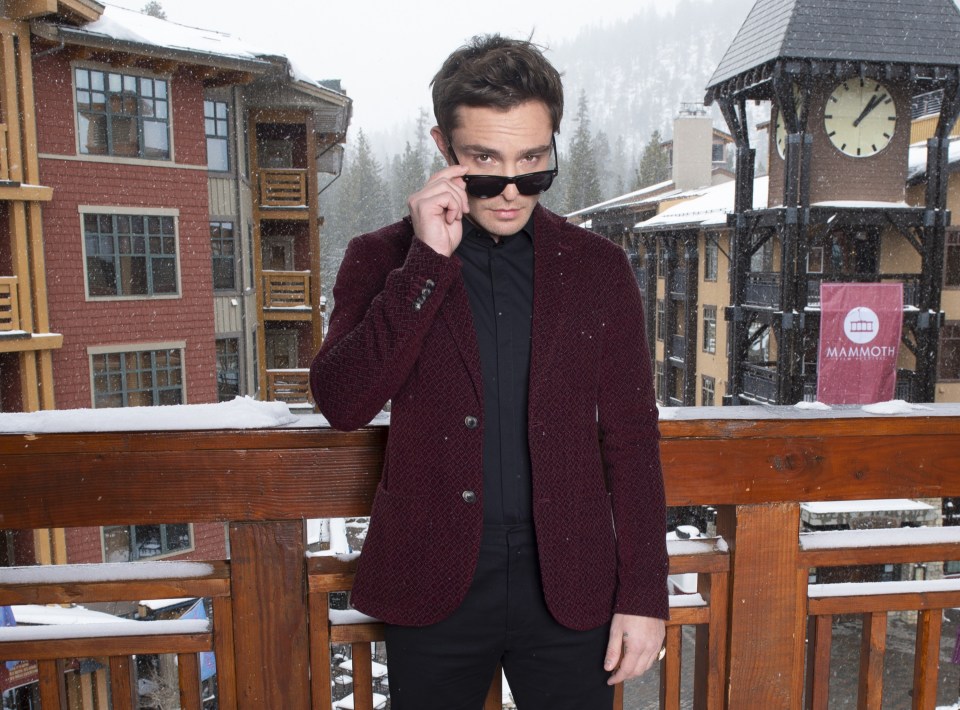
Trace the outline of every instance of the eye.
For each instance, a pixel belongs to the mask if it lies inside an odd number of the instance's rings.
[[[493,157],[487,154],[482,153],[475,156],[475,161],[483,164],[493,162]]]

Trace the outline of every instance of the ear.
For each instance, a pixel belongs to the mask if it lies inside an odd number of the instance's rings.
[[[430,130],[430,134],[434,140],[439,150],[446,160],[448,165],[453,165],[454,161],[452,160],[447,141],[439,126],[435,126]]]

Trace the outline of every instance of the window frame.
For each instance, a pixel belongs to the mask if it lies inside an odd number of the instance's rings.
[[[230,102],[216,98],[204,97],[204,122],[206,145],[206,165],[208,172],[223,174],[232,172],[234,161],[231,154],[231,129],[232,107]],[[210,167],[210,140],[223,141],[225,146],[226,167],[222,169]],[[222,120],[216,116],[218,105],[223,105],[226,111],[226,115]],[[207,115],[207,104],[213,104],[215,114],[211,117]],[[221,121],[224,125],[225,134],[220,135],[218,131]],[[214,127],[214,134],[208,131],[209,121],[213,121]]]
[[[83,266],[85,300],[89,302],[134,300],[179,299],[183,297],[181,259],[180,255],[179,208],[156,208],[80,205],[78,209],[79,217],[79,227]],[[90,287],[90,275],[88,267],[87,238],[85,219],[88,215],[109,216],[113,223],[113,236],[115,244],[121,239],[116,226],[116,218],[124,217],[148,219],[153,217],[164,218],[168,217],[173,219],[174,261],[176,291],[171,293],[152,293],[121,295],[92,295]],[[148,265],[150,259],[155,257],[148,256]],[[116,253],[119,255],[119,247]]]
[[[239,255],[240,241],[237,234],[237,221],[232,217],[226,217],[220,218],[211,216],[209,221],[210,229],[211,248],[212,286],[214,292],[218,294],[236,294],[240,292],[240,260]],[[218,287],[217,282],[217,274],[216,265],[218,260],[227,260],[222,254],[217,254],[214,248],[215,243],[227,241],[221,235],[214,235],[214,226],[218,224],[218,229],[222,230],[223,225],[231,225],[231,234],[230,241],[233,247],[233,253],[230,259],[232,266],[233,284],[230,288]]]
[[[960,321],[948,321],[943,324],[940,330],[938,346],[937,371],[937,382],[960,382]],[[944,371],[944,340],[949,340],[955,342],[956,354],[956,371],[950,374],[955,376],[945,376]],[[948,328],[953,335],[947,337]]]
[[[706,235],[704,253],[704,275],[703,277],[705,282],[717,282],[719,270],[719,250],[718,237],[713,233]]]
[[[79,158],[103,161],[142,164],[156,164],[173,163],[175,159],[173,93],[173,74],[159,74],[132,67],[118,67],[108,64],[92,62],[74,62],[70,64],[76,154]],[[137,80],[137,97],[157,100],[156,97],[143,97],[140,91],[140,80],[160,81],[166,83],[166,115],[165,120],[167,153],[166,157],[152,157],[146,154],[144,139],[143,119],[138,110],[134,117],[137,122],[137,155],[119,155],[111,151],[110,143],[111,137],[109,127],[107,131],[108,148],[106,153],[85,152],[82,148],[82,139],[79,92],[83,91],[94,92],[91,86],[81,90],[78,83],[78,71],[99,72],[105,74],[105,86],[109,83],[109,74],[118,74],[121,78],[121,87],[124,82],[122,77],[131,77]],[[104,90],[105,95],[115,94]],[[104,112],[105,117],[114,115]],[[124,93],[121,88],[120,96]]]
[[[703,305],[703,334],[702,351],[706,353],[716,354],[717,329],[717,306],[713,305]],[[713,342],[711,347],[708,347],[708,331],[707,326],[708,322],[712,322]],[[708,310],[712,310],[713,315],[712,319],[708,318]]]
[[[167,528],[177,525],[186,525],[189,539],[189,543],[187,547],[164,551],[161,541],[161,552],[156,555],[142,556],[135,554],[136,548],[135,544],[136,534],[136,529],[148,527],[148,525],[127,525],[101,526],[100,531],[102,560],[109,563],[107,544],[107,529],[126,528],[129,536],[128,549],[129,556],[126,562],[146,560],[152,561],[187,554],[196,550],[196,537],[193,523],[165,523],[149,525],[159,525],[162,539],[166,538]]]
[[[956,289],[960,289],[960,230],[956,229],[948,229],[945,234],[944,251],[943,276],[943,288],[952,290]],[[956,265],[956,273],[953,275],[955,280],[950,280],[950,274],[948,271],[951,255],[955,255]]]
[[[701,375],[701,406],[716,406],[716,378],[706,375]],[[710,402],[707,404],[707,393],[710,392]]]
[[[123,345],[93,346],[87,348],[91,408],[98,409],[115,408],[106,406],[97,407],[97,393],[95,365],[95,358],[101,356],[118,355],[123,356],[134,353],[169,351],[178,351],[180,362],[180,404],[188,403],[186,375],[187,371],[186,341],[167,341],[169,342],[133,343]],[[133,373],[124,368],[118,373],[111,373],[109,370],[103,374],[108,377],[112,374],[119,374],[123,381],[123,386],[120,392],[106,392],[103,396],[119,394],[124,403],[120,407],[127,407],[131,390],[126,387],[128,377]],[[159,396],[159,387],[151,387],[153,404],[139,406],[165,406],[157,402]],[[152,381],[156,382],[157,371],[155,358],[151,358],[151,367]],[[164,391],[173,391],[173,387],[166,387]]]
[[[661,360],[655,360],[655,398],[658,403],[662,404],[665,402],[664,395],[664,391],[666,387],[666,380],[664,364]]]
[[[234,334],[218,334],[215,340],[216,374],[217,384],[217,394],[219,402],[230,401],[233,399],[221,399],[220,378],[221,372],[229,372],[229,370],[221,370],[221,359],[222,355],[219,348],[221,342],[233,341],[236,345],[236,355],[237,392],[235,396],[243,396],[244,390],[242,359],[243,352],[241,342],[243,334],[238,333]],[[228,352],[227,356],[232,357]]]
[[[655,326],[655,332],[656,340],[663,342],[665,339],[665,299],[658,298],[656,299]]]

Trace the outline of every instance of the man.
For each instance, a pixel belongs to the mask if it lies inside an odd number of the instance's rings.
[[[319,409],[340,430],[364,426],[391,400],[391,425],[385,464],[352,594],[353,606],[385,621],[393,709],[480,710],[497,664],[501,662],[520,710],[596,710],[612,707],[613,685],[645,671],[658,656],[667,615],[664,493],[659,461],[657,419],[638,288],[623,250],[594,234],[572,226],[536,203],[557,173],[554,134],[559,130],[563,103],[561,77],[532,43],[494,36],[478,37],[449,57],[433,81],[434,140],[449,164],[408,200],[409,218],[350,242],[338,276],[329,333],[311,368],[311,383]]]

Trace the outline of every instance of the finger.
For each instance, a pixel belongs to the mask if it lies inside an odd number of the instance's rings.
[[[641,661],[641,655],[638,649],[632,648],[630,644],[624,644],[625,648],[618,668],[608,681],[611,685],[619,683],[629,678],[634,677],[639,674],[638,668]]]
[[[604,669],[608,671],[613,671],[617,666],[620,661],[623,642],[622,636],[618,632],[611,630],[610,636],[605,656],[604,665]]]
[[[430,184],[434,182],[445,180],[451,180],[455,178],[458,178],[467,173],[468,169],[466,166],[460,165],[452,165],[444,168],[431,175],[426,184]]]

